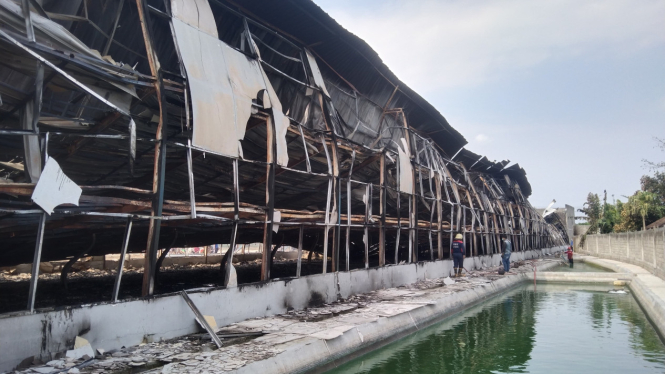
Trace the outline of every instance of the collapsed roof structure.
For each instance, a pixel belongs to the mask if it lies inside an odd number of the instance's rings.
[[[112,253],[146,252],[143,295],[152,295],[158,249],[219,243],[264,243],[261,280],[270,280],[271,250],[277,243],[323,253],[323,272],[348,270],[350,260],[359,259],[367,266],[448,258],[453,234],[462,232],[470,256],[499,253],[499,235],[510,235],[518,251],[565,244],[569,238],[539,217],[527,200],[532,191],[523,169],[506,161],[494,162],[463,148],[467,142],[434,107],[397,78],[366,43],[343,28],[310,0],[267,1],[263,0],[96,0],[0,0],[0,243],[0,266]],[[32,310],[39,268],[34,266],[28,306]],[[231,261],[224,262],[228,279]]]

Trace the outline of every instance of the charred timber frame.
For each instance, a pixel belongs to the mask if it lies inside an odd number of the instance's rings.
[[[120,253],[120,259],[111,299],[118,302],[125,256],[130,252],[145,252],[142,296],[154,295],[160,243],[177,229],[192,232],[196,245],[228,243],[227,257],[222,261],[223,286],[230,286],[233,254],[239,243],[263,243],[260,280],[269,281],[273,252],[283,244],[298,248],[296,277],[301,276],[301,257],[304,250],[323,254],[321,273],[353,270],[355,258],[364,267],[447,259],[454,234],[461,233],[471,256],[500,253],[500,235],[510,235],[518,252],[563,243],[565,238],[538,215],[522,193],[522,186],[506,174],[473,169],[482,162],[453,161],[461,150],[451,157],[429,134],[413,124],[413,110],[400,106],[408,96],[404,87],[387,80],[390,88],[376,105],[368,92],[362,92],[303,41],[270,25],[240,6],[232,7],[223,1],[209,0],[216,11],[225,11],[242,21],[239,48],[231,47],[265,70],[265,79],[272,78],[285,87],[281,93],[289,124],[280,130],[279,113],[274,113],[275,103],[254,97],[243,143],[248,155],[229,155],[199,146],[192,137],[196,127],[192,77],[188,78],[177,44],[172,49],[178,61],[171,65],[163,49],[176,38],[160,29],[160,21],[173,27],[170,6],[157,9],[144,0],[135,0],[136,20],[145,54],[117,29],[119,20],[132,5],[117,6],[107,32],[89,16],[87,1],[81,6],[82,15],[51,14],[55,20],[89,25],[104,37],[99,49],[105,53],[123,50],[143,62],[145,74],[103,61],[76,54],[60,54],[39,43],[28,0],[22,0],[26,36],[0,30],[1,47],[35,63],[32,88],[0,111],[0,139],[40,139],[41,168],[48,158],[48,145],[61,147],[54,155],[82,189],[78,207],[58,207],[50,217],[30,199],[36,184],[19,169],[28,169],[28,156],[20,146],[14,159],[1,161],[0,170],[13,177],[10,183],[0,183],[0,239],[34,249],[32,261],[39,264],[45,249],[50,259],[69,256],[53,233],[60,229],[74,239],[84,230],[117,232],[118,240],[111,245],[99,240],[98,253]],[[77,132],[47,124],[41,105],[60,110],[59,121],[83,121],[72,113],[94,113],[90,128]],[[126,108],[120,109],[109,96],[116,91],[108,86],[110,81],[130,84],[137,89]],[[94,145],[100,149],[93,155],[116,162],[98,173],[87,166],[84,154],[90,155]],[[339,109],[344,93],[353,101],[357,123],[346,123]],[[66,105],[41,94],[51,84],[71,94]],[[34,310],[39,266],[33,266],[27,309]],[[300,92],[307,109],[297,112],[283,97]],[[257,52],[258,44],[264,46],[263,53],[289,61],[299,68],[287,69]],[[105,85],[108,95],[101,95],[81,81],[81,75]],[[381,114],[374,124],[361,119],[360,104]],[[26,117],[24,108],[32,107],[30,127],[18,127],[8,123]],[[112,143],[129,147],[129,159],[111,158],[120,153]],[[175,235],[174,246],[189,245],[184,235]],[[402,141],[406,146],[407,163],[400,163]],[[278,162],[284,151],[291,158],[287,164]],[[326,65],[326,74],[320,73],[315,61]],[[402,247],[402,230],[407,234],[407,248]],[[313,239],[313,232],[323,235],[323,243]],[[180,74],[167,70],[166,65],[182,70]]]

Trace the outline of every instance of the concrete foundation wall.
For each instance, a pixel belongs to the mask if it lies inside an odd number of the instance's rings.
[[[149,299],[126,300],[116,303],[103,303],[67,308],[60,310],[42,310],[32,314],[25,312],[1,315],[0,321],[0,371],[10,370],[27,358],[35,356],[47,361],[56,354],[72,348],[77,335],[86,338],[94,348],[109,350],[162,339],[168,339],[200,331],[192,312],[179,294],[168,294]],[[290,308],[299,309],[330,302],[356,294],[413,283],[421,279],[442,277],[451,274],[452,264],[450,260],[398,265],[336,273],[321,274],[298,278],[273,280],[269,282],[243,285],[236,288],[189,290],[190,297],[204,315],[214,316],[218,325],[222,326],[248,319],[284,313]],[[500,265],[500,255],[467,258],[464,265],[468,269]],[[513,253],[511,261],[535,258],[542,255],[561,251],[564,247]]]
[[[576,236],[574,240],[575,252],[592,255],[601,258],[605,258],[633,264],[642,267],[662,279],[665,279],[665,228],[636,232],[607,234],[587,235],[583,245],[583,247],[581,242],[582,236]]]

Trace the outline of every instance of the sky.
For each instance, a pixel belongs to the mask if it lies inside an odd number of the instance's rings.
[[[529,199],[534,207],[545,207],[555,198],[557,206],[570,205],[580,209],[590,191],[602,195],[606,189],[610,203],[613,198],[624,200],[640,188],[640,176],[651,173],[641,160],[664,161],[665,153],[657,148],[653,137],[665,138],[665,0],[563,0],[439,1],[313,0],[347,30],[366,41],[397,76],[432,104],[468,141],[467,149],[497,161],[508,159],[524,168],[534,191]]]

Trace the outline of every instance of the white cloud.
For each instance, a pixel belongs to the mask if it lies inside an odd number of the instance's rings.
[[[323,4],[323,8],[342,25],[365,40],[376,50],[387,65],[404,81],[418,91],[424,93],[443,88],[475,86],[487,81],[525,72],[529,68],[549,60],[602,55],[623,56],[637,50],[665,42],[663,23],[665,16],[665,1],[597,0],[588,1],[566,0],[533,1],[529,0],[483,1],[395,1],[361,9],[344,2],[339,5]]]
[[[475,141],[479,143],[485,143],[490,141],[490,138],[486,135],[482,133],[475,136]]]

